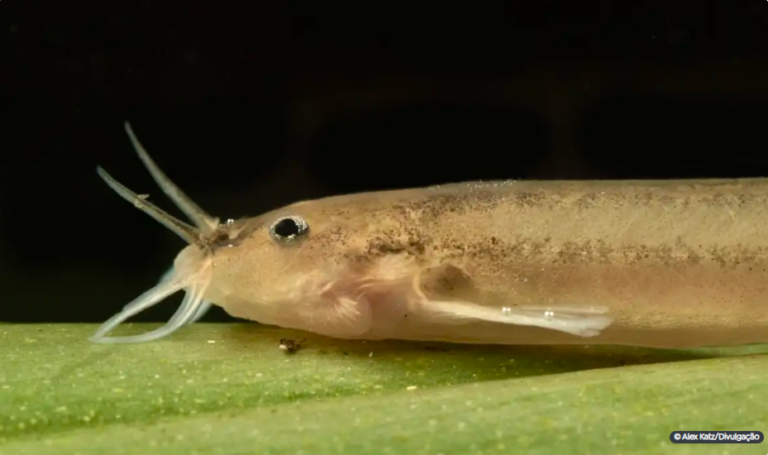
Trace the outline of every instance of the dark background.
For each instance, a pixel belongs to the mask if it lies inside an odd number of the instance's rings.
[[[644,178],[768,176],[768,2],[724,0],[716,2],[519,1],[397,7],[386,4],[329,6],[322,2],[215,2],[211,0],[94,2],[0,0],[0,321],[103,321],[157,281],[184,243],[113,193],[94,173],[98,164],[129,187],[178,214],[157,189],[132,150],[122,125],[126,119],[160,166],[201,206],[223,218],[253,215],[298,200],[342,193],[478,179],[537,178]],[[164,321],[175,308],[178,296],[135,319]],[[219,309],[206,319],[226,319]]]

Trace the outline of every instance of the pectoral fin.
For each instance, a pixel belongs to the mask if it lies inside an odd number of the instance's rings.
[[[420,303],[426,310],[457,321],[482,321],[516,325],[533,326],[560,331],[583,337],[594,337],[611,324],[612,319],[604,315],[604,311],[599,308],[586,307],[582,309],[578,308],[561,306],[523,307],[493,307],[480,305],[469,302],[453,301],[439,301],[431,300]]]
[[[519,306],[515,305],[493,306],[477,303],[471,299],[478,298],[481,294],[474,286],[470,276],[454,266],[442,266],[428,270],[414,278],[413,289],[417,296],[418,311],[427,312],[446,321],[455,323],[486,322],[539,327],[564,332],[583,337],[595,336],[612,323],[612,318],[606,315],[608,308],[574,305]]]

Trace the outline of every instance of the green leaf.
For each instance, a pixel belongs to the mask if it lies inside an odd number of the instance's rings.
[[[35,454],[299,454],[450,454],[651,453],[655,454],[768,453],[768,443],[753,445],[673,445],[668,438],[673,430],[768,431],[768,346],[671,351],[618,347],[560,347],[470,346],[428,343],[342,341],[252,324],[197,324],[161,341],[136,345],[98,345],[86,341],[95,325],[0,325],[0,455]],[[278,349],[280,338],[307,339],[300,350],[292,354]],[[137,324],[124,332],[141,333],[156,326]]]

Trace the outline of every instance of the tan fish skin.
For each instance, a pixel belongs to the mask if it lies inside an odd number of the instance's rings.
[[[768,342],[768,179],[635,181],[524,181],[459,183],[427,188],[353,194],[297,203],[253,218],[221,223],[194,204],[154,165],[126,125],[142,160],[163,189],[185,212],[196,226],[176,220],[99,171],[112,188],[190,243],[177,257],[174,269],[158,284],[104,324],[92,340],[100,342],[142,342],[164,337],[198,318],[210,304],[219,305],[233,316],[340,338],[365,339],[401,339],[502,344],[616,344],[672,348]],[[188,296],[173,319],[160,330],[132,337],[110,338],[103,336],[125,320],[182,288]]]
[[[512,305],[605,306],[614,322],[598,336],[584,338],[548,329],[482,322],[464,325],[444,324],[427,311],[408,314],[393,300],[371,301],[371,330],[353,337],[515,344],[622,344],[673,348],[707,345],[743,344],[768,341],[768,179],[741,180],[544,182],[494,182],[455,184],[434,188],[340,196],[290,206],[251,221],[254,226],[264,222],[237,248],[215,252],[213,288],[223,291],[213,299],[234,315],[258,320],[259,313],[249,302],[279,301],[290,307],[289,299],[272,294],[321,269],[326,280],[343,279],[355,273],[391,274],[393,278],[408,277],[428,267],[450,264],[469,276],[455,278],[437,293],[442,298],[456,298],[498,308]],[[303,217],[314,230],[299,249],[277,248],[265,232],[267,223],[283,214]],[[264,322],[310,330],[313,326],[288,318]]]

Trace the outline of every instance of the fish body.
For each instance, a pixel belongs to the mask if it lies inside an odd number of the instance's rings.
[[[163,337],[200,318],[210,305],[218,305],[235,317],[347,339],[397,339],[499,344],[613,344],[673,348],[768,342],[768,179],[581,181],[512,181],[456,183],[431,187],[343,195],[296,203],[261,215],[221,223],[201,210],[160,172],[127,127],[138,153],[162,188],[193,221],[194,227],[173,218],[99,171],[116,191],[190,243],[177,257],[173,270],[151,289],[102,326],[93,341],[146,341]],[[169,323],[159,330],[135,337],[111,338],[103,336],[127,318],[179,290],[186,290],[187,298]]]
[[[214,262],[215,301],[236,316],[258,320],[260,308],[251,302],[282,300],[260,294],[269,291],[265,282],[255,286],[240,286],[267,264],[280,263],[284,269],[270,279],[279,295],[303,282],[307,296],[300,292],[275,306],[287,308],[285,320],[277,317],[269,323],[306,330],[317,330],[317,321],[296,316],[294,298],[314,302],[319,290],[310,286],[313,277],[323,285],[336,281],[351,287],[370,279],[378,283],[368,292],[363,288],[350,290],[350,298],[367,298],[371,313],[368,330],[325,332],[332,336],[375,339],[386,338],[508,344],[620,344],[663,347],[742,344],[768,341],[768,222],[768,179],[732,180],[602,181],[524,181],[459,183],[430,188],[368,193],[327,198],[286,207],[246,222],[251,225],[243,250],[223,250]],[[416,297],[411,285],[418,273],[428,300],[469,302],[502,312],[507,307],[551,308],[601,309],[613,322],[596,336],[584,337],[545,328],[466,319],[453,320],[424,306],[409,305]],[[294,250],[274,248],[277,257],[264,261],[263,256],[243,253],[270,248],[268,236],[258,236],[273,218],[290,215],[302,217],[314,230]]]

